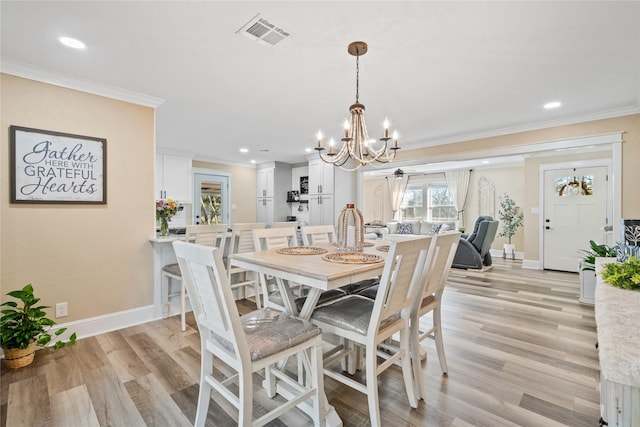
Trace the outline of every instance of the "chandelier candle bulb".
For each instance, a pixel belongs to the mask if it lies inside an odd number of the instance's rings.
[[[335,143],[332,137],[329,142],[329,155],[333,155],[334,153],[334,147]]]
[[[384,129],[384,139],[388,139],[389,137],[389,122],[387,118],[386,117],[383,125]]]
[[[322,139],[323,136],[320,130],[317,135],[317,149],[321,150],[323,148],[323,144]]]
[[[348,121],[346,119],[344,122],[344,138],[347,139],[349,138],[349,134],[350,126]]]

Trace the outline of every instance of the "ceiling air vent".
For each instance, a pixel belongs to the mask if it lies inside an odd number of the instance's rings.
[[[292,35],[289,32],[280,27],[258,14],[235,33],[242,34],[253,40],[269,46],[274,46]]]

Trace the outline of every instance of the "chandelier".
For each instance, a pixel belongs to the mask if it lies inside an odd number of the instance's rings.
[[[397,143],[398,135],[395,130],[393,136],[389,138],[389,122],[386,118],[383,125],[383,137],[378,141],[369,139],[364,117],[365,106],[359,102],[359,57],[365,54],[368,48],[367,44],[361,41],[357,41],[349,44],[348,53],[356,57],[356,99],[354,104],[350,106],[350,120],[344,120],[344,136],[341,140],[343,144],[339,150],[335,147],[335,142],[332,137],[329,141],[329,150],[325,153],[322,131],[318,132],[316,149],[322,160],[348,171],[354,171],[360,167],[374,162],[387,163],[394,160],[399,148]]]

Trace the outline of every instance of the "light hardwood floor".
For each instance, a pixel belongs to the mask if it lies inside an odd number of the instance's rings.
[[[578,304],[578,279],[576,274],[522,270],[518,262],[496,259],[492,270],[485,272],[453,270],[443,300],[444,341],[450,375],[442,377],[432,341],[426,341],[428,355],[424,372],[428,394],[417,409],[411,409],[404,393],[400,368],[389,369],[380,379],[381,413],[386,426],[597,426],[599,417],[599,371],[593,306]],[[1,368],[0,425],[9,427],[58,426],[189,426],[194,421],[199,372],[199,337],[193,317],[188,315],[187,331],[182,334],[178,316],[81,340],[74,347],[53,351],[47,349],[39,351],[33,366],[14,371]],[[328,398],[347,426],[368,426],[367,397],[326,377],[325,386]],[[208,426],[236,426],[234,411],[214,398],[210,407]],[[310,424],[304,416],[293,413],[270,424],[276,426],[297,426]],[[258,413],[271,405],[261,390],[257,393]],[[240,301],[240,313],[251,310],[251,302]],[[259,386],[260,378],[255,377],[255,386]]]

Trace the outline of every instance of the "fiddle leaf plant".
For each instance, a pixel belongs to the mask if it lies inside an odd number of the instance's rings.
[[[7,301],[1,304],[0,331],[0,344],[1,348],[26,349],[32,341],[36,341],[37,345],[44,346],[51,343],[53,338],[59,338],[68,328],[60,328],[50,333],[50,329],[57,323],[46,317],[45,309],[49,306],[37,305],[41,299],[34,297],[33,285],[29,284],[19,290],[12,291],[6,294],[21,301],[21,306],[15,301]],[[57,340],[53,346],[55,350],[68,345],[75,345],[77,335],[73,332],[68,341]]]
[[[615,249],[604,244],[599,244],[592,240],[590,240],[590,250],[582,250],[582,261],[583,259],[582,268],[583,271],[595,271],[595,257],[616,257],[616,253]]]
[[[512,198],[506,193],[500,199],[500,208],[498,212],[498,216],[501,221],[502,226],[502,230],[498,235],[498,237],[504,237],[508,239],[508,243],[511,244],[511,240],[517,231],[523,224],[523,213]]]

